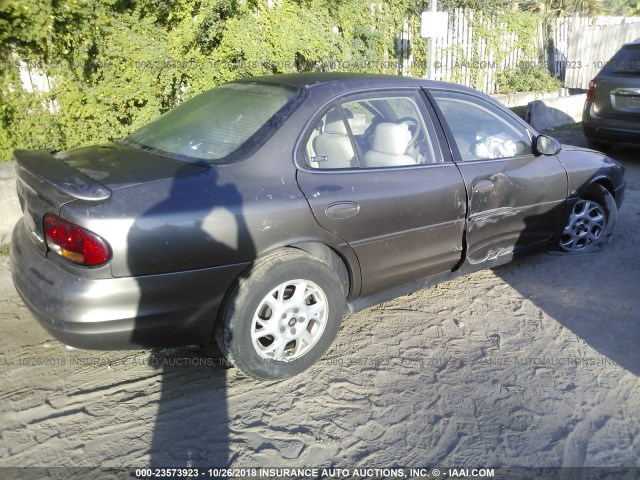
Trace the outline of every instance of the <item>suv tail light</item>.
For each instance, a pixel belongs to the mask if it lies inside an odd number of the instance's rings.
[[[47,245],[50,250],[75,263],[87,266],[95,266],[100,265],[111,259],[111,250],[107,242],[99,236],[92,232],[52,214],[46,214],[44,221],[44,231],[47,241]]]
[[[595,102],[596,79],[594,79],[589,82],[588,86],[588,90],[586,95],[587,101],[591,102]]]

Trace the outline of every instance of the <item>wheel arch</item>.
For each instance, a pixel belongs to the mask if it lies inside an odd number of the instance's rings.
[[[287,248],[301,250],[307,253],[316,259],[324,263],[336,273],[342,286],[346,302],[352,292],[352,288],[359,286],[354,283],[354,269],[358,266],[352,267],[349,262],[333,249],[322,242],[316,241],[306,241],[287,245],[278,246],[263,253],[256,257],[231,283],[224,295],[219,309],[216,316],[215,325],[218,325],[226,309],[226,306],[230,297],[237,288],[239,282],[246,277],[254,264],[261,259],[276,252]]]
[[[607,190],[614,198],[614,200],[616,200],[615,195],[615,189],[613,183],[609,178],[605,177],[601,177],[596,179],[591,183],[590,187],[592,187],[596,185],[599,185]]]
[[[605,191],[614,197],[615,193],[612,182],[606,177],[602,176],[592,178],[577,189],[572,197],[577,200],[579,198],[588,198],[597,199],[594,197],[599,197]]]
[[[319,242],[310,241],[308,242],[302,242],[290,245],[289,248],[295,248],[304,251],[327,265],[337,274],[341,282],[346,298],[351,294],[351,288],[353,285],[353,271],[349,267],[349,263],[330,247],[323,243]]]

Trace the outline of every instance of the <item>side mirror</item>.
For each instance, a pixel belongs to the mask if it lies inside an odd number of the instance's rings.
[[[535,140],[534,144],[535,148],[535,152],[534,153],[542,155],[555,155],[560,152],[561,148],[561,144],[555,139],[551,137],[544,135],[538,135]]]

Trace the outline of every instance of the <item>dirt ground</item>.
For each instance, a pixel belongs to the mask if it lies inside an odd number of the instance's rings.
[[[483,271],[379,305],[346,318],[336,343],[322,360],[302,376],[278,383],[257,383],[224,366],[215,352],[194,348],[113,352],[69,351],[42,330],[19,299],[11,282],[6,254],[0,257],[0,466],[282,466],[388,467],[393,466],[640,466],[640,315],[636,306],[640,295],[640,151],[620,148],[611,154],[627,166],[628,189],[613,243],[601,252],[575,256],[541,254],[492,270]],[[566,143],[585,144],[579,129],[552,132]]]

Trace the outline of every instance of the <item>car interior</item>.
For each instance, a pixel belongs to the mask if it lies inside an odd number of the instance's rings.
[[[316,123],[307,142],[305,152],[307,164],[313,168],[326,169],[375,168],[396,167],[435,163],[439,161],[431,139],[435,137],[431,125],[427,127],[413,97],[397,97],[376,98],[347,102],[332,108]]]

